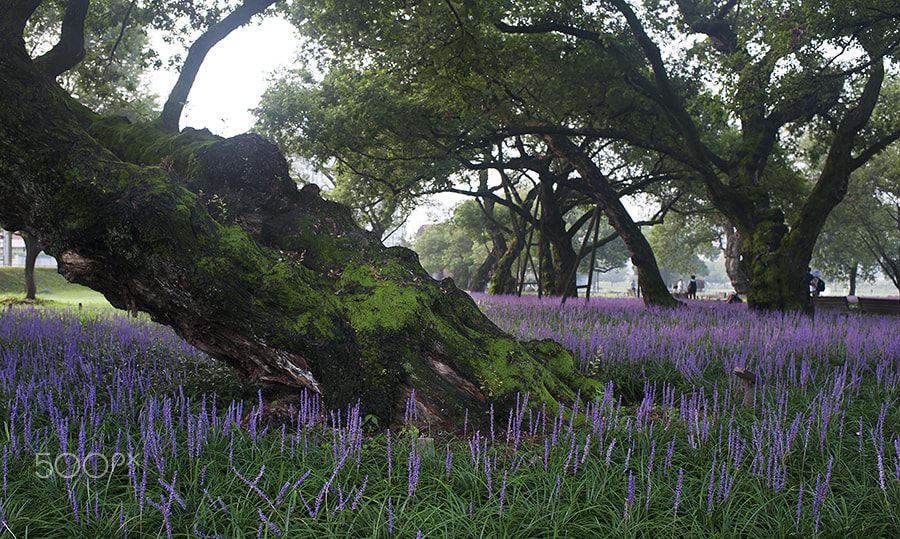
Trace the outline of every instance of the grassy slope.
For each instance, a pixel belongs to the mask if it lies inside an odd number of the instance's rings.
[[[35,268],[35,275],[36,286],[38,291],[37,296],[38,300],[50,300],[62,303],[74,304],[81,303],[87,305],[109,305],[105,298],[100,294],[80,285],[68,283],[65,278],[58,274],[55,268]],[[25,289],[24,269],[20,267],[1,267],[0,272],[0,296],[6,296],[16,298],[23,298]],[[51,293],[41,293],[46,289],[50,289]]]

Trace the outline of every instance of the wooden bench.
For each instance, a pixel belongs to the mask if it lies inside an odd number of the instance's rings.
[[[848,301],[846,296],[812,296],[810,299],[815,313],[816,312],[842,314],[849,314],[850,310]]]
[[[900,316],[900,299],[877,298],[865,297],[858,297],[859,306],[861,312],[873,314],[882,314]]]

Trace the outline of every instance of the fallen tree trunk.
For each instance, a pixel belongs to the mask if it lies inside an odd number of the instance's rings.
[[[255,134],[223,139],[199,130],[172,133],[158,125],[133,125],[120,118],[102,118],[83,108],[31,61],[6,12],[0,17],[0,110],[0,223],[5,229],[26,231],[56,257],[64,277],[103,293],[114,306],[134,312],[143,311],[213,357],[219,358],[259,384],[276,389],[308,389],[320,393],[331,408],[361,402],[361,411],[387,422],[402,419],[404,403],[414,388],[421,422],[460,421],[468,409],[474,417],[494,403],[503,406],[515,403],[518,393],[530,392],[532,402],[551,403],[600,388],[596,381],[580,376],[569,353],[553,342],[521,343],[502,332],[483,315],[472,300],[449,281],[435,282],[421,268],[413,251],[384,247],[378,239],[356,226],[347,208],[320,198],[314,185],[298,190],[278,149]]]

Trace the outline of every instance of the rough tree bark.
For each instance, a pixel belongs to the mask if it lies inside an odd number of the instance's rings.
[[[507,251],[508,247],[505,236],[499,226],[494,220],[493,215],[493,208],[494,204],[492,200],[485,200],[483,209],[484,213],[483,218],[484,225],[491,240],[491,249],[486,258],[476,271],[471,280],[470,288],[472,291],[483,292],[491,280],[500,260]]]
[[[541,266],[541,278],[544,283],[544,290],[547,295],[555,295],[563,297],[577,297],[577,290],[575,281],[569,279],[577,265],[577,254],[572,245],[572,237],[568,230],[560,204],[561,192],[564,188],[560,186],[553,193],[555,181],[552,174],[542,175],[540,184],[541,194],[539,199],[541,210],[540,221],[541,239],[546,241],[546,246],[542,249]]]
[[[516,211],[510,211],[510,218],[512,226],[513,236],[505,251],[500,258],[491,277],[489,293],[499,295],[520,293],[525,284],[518,281],[524,281],[529,259],[530,244],[532,240],[534,223],[530,222],[532,205],[537,194],[537,190],[533,190],[523,199],[515,192],[502,170],[500,174],[507,186],[506,193],[507,197],[515,201],[517,205],[521,210],[521,215]],[[514,277],[512,271],[514,264],[521,258],[523,269]],[[524,249],[524,256],[521,256]]]
[[[746,275],[741,268],[741,252],[743,243],[741,235],[731,223],[725,220],[722,224],[725,240],[725,244],[722,248],[726,273],[728,276],[735,292],[742,295],[748,294],[750,287],[750,282]]]
[[[849,273],[848,277],[849,283],[849,287],[848,296],[856,296],[856,287],[859,265],[860,264],[853,264],[849,269]]]
[[[521,252],[525,247],[526,240],[524,236],[524,231],[516,233],[507,248],[498,261],[490,280],[490,294],[502,295],[507,294],[516,294],[516,289],[517,279],[512,274],[512,269]]]
[[[25,22],[39,2],[16,0],[0,3],[0,226],[32,234],[57,261],[65,278],[100,291],[116,308],[148,312],[154,320],[168,325],[194,345],[268,388],[315,390],[334,408],[361,401],[362,411],[387,422],[403,416],[403,403],[414,388],[421,422],[460,421],[468,408],[474,417],[494,403],[502,406],[515,403],[518,392],[530,392],[532,402],[552,402],[601,389],[597,382],[579,374],[569,353],[553,342],[520,343],[497,329],[451,281],[435,282],[421,268],[412,250],[384,247],[378,239],[356,226],[347,208],[322,199],[313,185],[299,191],[289,176],[287,163],[276,147],[255,134],[224,139],[191,128],[178,133],[161,124],[133,125],[120,118],[102,118],[83,108],[27,56],[22,38]]]

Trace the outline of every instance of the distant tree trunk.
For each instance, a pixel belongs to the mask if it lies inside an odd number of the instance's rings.
[[[501,227],[494,218],[494,210],[495,204],[493,200],[489,198],[483,201],[482,210],[482,221],[485,228],[491,241],[491,249],[485,259],[476,271],[472,278],[470,288],[472,291],[483,292],[490,281],[499,263],[503,256],[507,251],[508,247],[504,233]]]
[[[41,251],[41,247],[38,241],[29,234],[21,233],[25,244],[26,252],[25,266],[24,270],[25,274],[26,299],[31,300],[36,300],[35,262],[37,257]]]
[[[632,255],[631,261],[637,269],[638,280],[645,305],[676,306],[680,303],[673,297],[661,277],[655,256],[649,243],[622,203],[618,195],[595,163],[566,137],[555,135],[545,135],[544,138],[548,143],[552,151],[572,165],[591,188],[594,195],[602,206],[610,224],[617,231]]]
[[[551,296],[557,295],[555,268],[552,251],[548,235],[545,229],[546,225],[542,215],[540,219],[540,226],[537,239],[538,245],[538,296],[546,295]]]
[[[493,295],[507,295],[516,293],[516,278],[512,273],[512,269],[524,246],[525,240],[519,236],[515,236],[498,262],[491,277],[489,293]]]
[[[300,191],[290,178],[287,162],[274,145],[253,134],[224,139],[196,130],[174,131],[172,118],[160,124],[130,124],[123,118],[100,118],[64,93],[53,76],[39,69],[24,50],[24,27],[39,1],[6,0],[0,8],[0,227],[30,233],[58,262],[61,275],[101,292],[116,308],[148,312],[153,320],[170,326],[187,341],[267,388],[296,391],[303,387],[322,395],[327,406],[341,408],[360,402],[362,414],[373,414],[385,424],[403,421],[404,404],[414,389],[420,423],[461,422],[468,410],[473,421],[485,417],[492,404],[511,408],[526,391],[532,402],[550,404],[603,390],[601,383],[578,373],[572,355],[553,342],[521,343],[501,331],[482,314],[475,303],[449,281],[432,281],[409,249],[384,247],[374,236],[357,227],[348,208],[322,199],[311,184]]]
[[[569,279],[577,265],[577,254],[572,245],[571,237],[567,232],[567,225],[559,205],[559,192],[554,193],[552,180],[542,178],[541,187],[542,191],[541,202],[541,228],[546,242],[541,266],[543,274],[547,273],[543,279],[545,294],[566,297],[577,297],[577,290],[575,280]]]
[[[749,280],[746,275],[740,267],[741,253],[743,242],[740,234],[731,223],[724,221],[723,227],[726,243],[722,250],[724,259],[726,273],[728,276],[735,292],[739,294],[745,295],[749,292],[750,284]]]
[[[848,295],[852,296],[856,296],[856,287],[858,272],[859,264],[855,263],[850,267],[849,274],[849,290]]]

